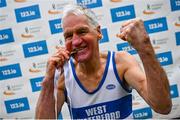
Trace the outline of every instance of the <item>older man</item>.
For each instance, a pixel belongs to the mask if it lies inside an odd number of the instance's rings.
[[[168,80],[166,74],[155,57],[155,54],[148,35],[145,30],[142,20],[136,19],[124,22],[118,36],[122,39],[129,42],[137,51],[142,61],[145,73],[142,70],[133,56],[125,52],[115,52],[109,51],[102,53],[99,50],[99,41],[102,37],[101,29],[98,23],[94,13],[90,10],[77,5],[70,5],[65,7],[65,8],[62,20],[65,42],[65,47],[60,47],[56,53],[49,58],[47,65],[47,69],[45,77],[42,83],[42,90],[38,102],[36,110],[36,118],[55,118],[56,114],[55,110],[54,83],[55,70],[60,68],[61,72],[59,76],[58,81],[57,114],[61,111],[62,106],[65,101],[67,102],[72,119],[117,119],[132,118],[132,97],[131,92],[132,88],[136,89],[137,91],[142,97],[152,108],[155,111],[162,114],[168,114],[171,110],[172,103],[171,102]]]

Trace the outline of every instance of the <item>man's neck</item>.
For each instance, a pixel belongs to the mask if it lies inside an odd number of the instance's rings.
[[[80,71],[84,74],[90,75],[95,73],[99,70],[101,66],[100,55],[99,54],[97,55],[90,60],[86,62],[82,63],[78,63],[78,67],[77,65],[79,71]]]

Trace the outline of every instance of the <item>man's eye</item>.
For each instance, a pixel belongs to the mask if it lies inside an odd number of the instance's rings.
[[[88,32],[89,31],[85,29],[81,29],[81,31],[80,29],[78,33],[80,34],[84,34]]]
[[[71,40],[72,36],[73,35],[67,35],[66,37],[65,35],[65,40]]]

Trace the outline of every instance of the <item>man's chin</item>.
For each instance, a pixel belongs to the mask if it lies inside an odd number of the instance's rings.
[[[90,57],[86,56],[78,56],[80,57],[75,57],[75,60],[79,63],[84,63],[89,61],[90,59]]]

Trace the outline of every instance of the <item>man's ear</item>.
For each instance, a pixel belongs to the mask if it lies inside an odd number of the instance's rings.
[[[96,31],[97,29],[98,35],[98,40],[102,39],[103,35],[102,37],[101,26],[97,26]]]
[[[96,31],[97,29],[98,34],[102,34],[101,31],[101,26],[99,26],[101,25],[97,26]]]
[[[102,34],[98,34],[98,40],[102,39],[103,35],[102,37]]]

